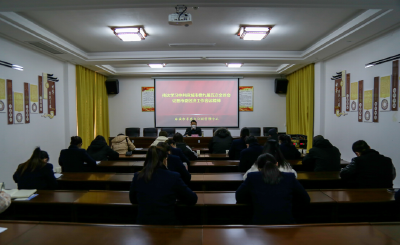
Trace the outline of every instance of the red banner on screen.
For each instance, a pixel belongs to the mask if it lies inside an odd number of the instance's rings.
[[[156,127],[188,127],[193,119],[197,121],[199,127],[238,127],[238,79],[156,79],[155,84],[155,111]]]

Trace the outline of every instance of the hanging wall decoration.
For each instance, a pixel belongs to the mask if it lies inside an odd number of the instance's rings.
[[[26,124],[30,123],[30,92],[29,94],[30,90],[29,91],[30,84],[28,83],[24,83],[24,106],[25,122]]]
[[[43,85],[42,83],[43,91],[43,99],[46,99],[47,101],[48,92],[47,90],[49,86],[47,77],[47,73],[42,73],[42,81]]]
[[[350,111],[350,73],[349,73],[347,74],[346,75],[346,80],[345,85],[346,83],[345,87],[347,88],[345,90],[346,94],[345,92],[346,106],[346,110],[347,112]]]
[[[379,103],[380,111],[384,112],[391,111],[390,103],[391,85],[391,75],[387,76],[380,77],[380,85],[379,89],[380,93],[380,101]]]
[[[358,82],[358,122],[362,122],[363,120],[363,89],[363,80],[362,80]]]
[[[334,108],[334,113],[338,116],[342,115],[341,114],[341,108],[342,102],[341,104],[342,97],[342,93],[341,91],[342,87],[341,85],[342,79],[338,79],[336,80],[335,81],[335,91]]]
[[[6,103],[7,105],[6,96],[6,83],[5,79],[1,79],[0,77],[0,113],[5,113],[7,112]]]
[[[55,94],[55,82],[49,81],[48,82],[49,86],[48,91],[48,114],[54,116],[56,115],[56,111]]]
[[[42,76],[38,76],[38,80],[39,94],[39,113],[43,113],[43,87]]]
[[[375,77],[374,79],[373,100],[373,122],[379,122],[379,79],[380,79],[379,77]]]
[[[363,110],[364,116],[364,122],[373,122],[373,90],[365,90],[364,93],[363,98],[364,112]]]
[[[350,111],[353,112],[357,112],[358,110],[358,82],[355,82],[350,84]]]
[[[14,114],[13,97],[13,93],[12,80],[7,80],[7,102],[8,118],[7,122],[9,125],[14,123]]]
[[[398,102],[397,104],[398,99],[398,95],[399,77],[399,62],[398,60],[394,60],[392,64],[392,82],[391,99],[391,103],[392,111],[398,111]]]
[[[15,116],[14,120],[14,124],[23,124],[24,122],[24,104],[23,93],[18,92],[14,92],[14,112]]]
[[[31,114],[35,114],[39,113],[39,100],[38,85],[32,84],[30,84],[30,103]]]

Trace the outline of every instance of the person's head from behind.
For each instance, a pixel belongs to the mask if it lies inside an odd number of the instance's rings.
[[[282,134],[284,135],[279,135],[278,137],[279,143],[284,145],[288,146],[292,145],[291,137],[288,135]]]
[[[21,172],[21,176],[25,171],[34,171],[34,170],[42,168],[49,160],[49,156],[47,152],[45,151],[41,151],[40,147],[36,147],[33,152],[29,160],[28,160],[24,163],[20,165],[19,166],[17,171]]]
[[[254,136],[250,136],[248,137],[247,137],[245,142],[247,146],[247,148],[248,148],[253,145],[258,143],[258,141],[256,137]]]
[[[97,141],[106,142],[105,138],[101,135],[100,135],[96,136],[97,137],[93,140]]]
[[[40,159],[44,162],[47,163],[50,159],[48,153],[45,151],[41,151]]]
[[[168,137],[168,133],[165,131],[160,131],[159,133],[159,137],[160,136]]]
[[[170,153],[171,147],[167,142],[159,142],[157,145],[158,148],[162,148],[163,149],[169,154],[172,154]]]
[[[277,129],[275,128],[271,128],[273,129],[269,129],[268,134],[270,136],[276,136],[277,134]]]
[[[191,123],[191,127],[192,129],[196,129],[197,125],[197,124],[196,120],[192,120]]]
[[[257,166],[260,172],[262,173],[263,177],[265,183],[273,185],[279,183],[282,177],[282,175],[278,168],[278,163],[275,157],[272,155],[268,153],[264,153],[257,158],[256,163]]]
[[[79,149],[82,145],[82,138],[78,136],[72,136],[71,139],[70,145],[74,145],[78,147]]]
[[[278,142],[274,139],[269,139],[266,143],[263,149],[263,153],[267,153],[273,155],[277,161],[278,163],[278,167],[287,168],[291,168],[290,164],[288,163],[284,157],[284,156],[280,149]]]
[[[245,128],[242,128],[240,134],[240,139],[241,137],[244,141],[250,134],[250,132],[248,128],[247,127],[243,127]]]
[[[173,148],[176,148],[176,143],[173,139],[169,139],[165,142]]]
[[[173,139],[176,143],[180,143],[183,142],[183,137],[181,133],[178,132],[174,134]]]
[[[124,134],[122,133],[121,133],[116,136],[122,136],[120,135],[124,136]]]
[[[360,156],[364,154],[364,153],[370,149],[371,149],[369,145],[363,140],[359,140],[354,143],[353,142],[352,148],[353,152],[358,156]]]
[[[138,177],[139,179],[144,178],[145,182],[149,182],[151,179],[153,174],[156,169],[163,166],[167,166],[167,152],[161,147],[151,146],[148,151],[146,157],[143,169],[140,171]]]
[[[315,145],[320,141],[325,139],[322,135],[318,135],[314,137],[313,140],[313,147]]]

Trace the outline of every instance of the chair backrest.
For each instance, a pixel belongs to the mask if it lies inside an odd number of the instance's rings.
[[[125,135],[131,137],[140,137],[140,128],[126,128],[125,131]]]
[[[263,136],[269,136],[268,132],[270,129],[274,129],[278,130],[278,128],[276,127],[263,127]]]
[[[251,137],[251,135],[254,136],[261,136],[261,128],[259,127],[246,127],[249,129],[250,135]]]
[[[161,128],[161,131],[164,131],[168,133],[168,137],[173,137],[176,132],[176,129],[174,128]]]
[[[155,137],[159,136],[157,134],[157,128],[143,128],[143,137]]]

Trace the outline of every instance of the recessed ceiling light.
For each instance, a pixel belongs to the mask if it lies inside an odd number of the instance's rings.
[[[273,28],[270,26],[241,26],[238,34],[240,37],[240,39],[247,40],[261,40],[265,38],[270,32],[270,30]]]
[[[116,36],[122,40],[123,41],[138,41],[145,40],[145,38],[147,35],[142,27],[114,27],[116,28],[111,28]]]
[[[148,63],[149,67],[154,68],[162,68],[166,65],[164,64],[149,64]]]
[[[226,66],[229,68],[239,68],[244,64],[240,63],[226,63]]]

